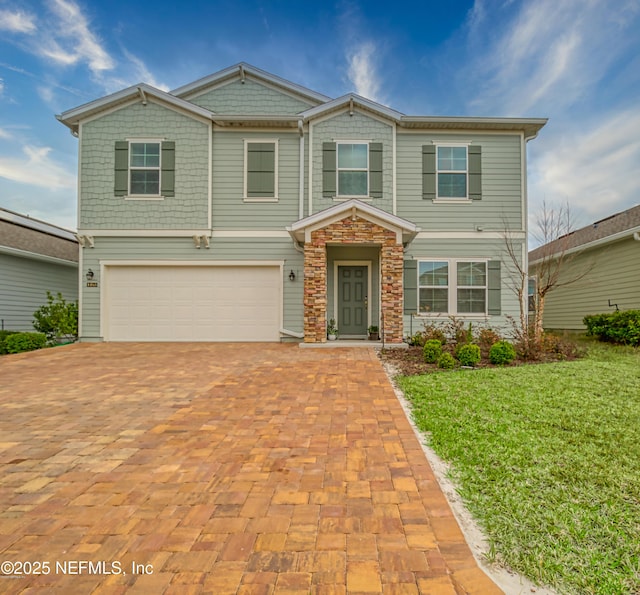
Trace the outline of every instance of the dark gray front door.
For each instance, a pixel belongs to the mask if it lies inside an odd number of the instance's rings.
[[[338,266],[339,287],[338,294],[338,306],[339,318],[338,323],[339,333],[341,337],[358,336],[367,336],[367,314],[368,300],[367,291],[368,283],[366,266]]]

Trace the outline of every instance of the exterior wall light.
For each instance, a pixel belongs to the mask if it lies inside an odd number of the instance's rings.
[[[88,270],[85,276],[87,280],[88,281],[92,281],[94,277],[94,271],[93,273],[92,269],[88,269]]]
[[[288,276],[290,281],[295,281],[296,277],[295,271],[291,270]]]

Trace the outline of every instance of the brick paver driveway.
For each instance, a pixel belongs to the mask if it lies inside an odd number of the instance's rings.
[[[0,561],[28,562],[12,568],[24,577],[0,578],[0,592],[121,593],[501,593],[477,566],[376,356],[368,349],[300,349],[294,345],[238,344],[84,344],[0,358]],[[3,565],[4,574],[11,574],[11,565]]]

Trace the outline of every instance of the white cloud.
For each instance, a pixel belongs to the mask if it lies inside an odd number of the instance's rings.
[[[36,30],[35,17],[22,11],[0,10],[0,30],[16,33],[32,33]]]
[[[506,8],[494,2],[477,2],[468,21],[469,38],[472,42],[470,66],[464,70],[463,79],[474,88],[474,99],[471,103],[474,112],[497,113],[522,116],[534,111],[556,110],[569,107],[577,102],[600,82],[614,62],[629,49],[629,44],[637,43],[637,37],[628,34],[634,28],[633,20],[637,12],[637,2],[611,4],[601,0],[586,2],[582,0],[538,0]]]
[[[162,82],[157,81],[153,74],[149,71],[145,64],[141,59],[129,52],[126,48],[122,48],[123,53],[128,62],[121,65],[119,69],[119,76],[115,77],[106,77],[102,79],[102,84],[108,92],[113,92],[140,82],[144,82],[163,91],[169,91],[170,87]]]
[[[380,82],[374,62],[374,58],[376,51],[375,45],[371,42],[364,42],[351,50],[348,54],[348,75],[349,79],[354,86],[357,94],[368,98],[374,101],[379,101]]]
[[[573,211],[585,224],[634,205],[640,203],[640,180],[634,174],[640,161],[640,110],[630,109],[622,112],[612,113],[592,124],[582,124],[580,130],[566,131],[562,136],[554,134],[534,149],[541,154],[531,166],[530,185],[529,193],[534,206],[544,198],[554,201],[568,201]]]
[[[51,147],[37,147],[26,144],[23,148],[24,158],[0,156],[0,176],[12,181],[41,187],[49,189],[76,189],[76,174],[67,170],[50,158]]]
[[[4,129],[0,128],[0,139],[8,140],[12,138],[12,137],[11,133]]]
[[[92,72],[97,73],[114,68],[115,64],[114,60],[102,46],[98,37],[91,31],[89,22],[76,3],[71,0],[48,0],[49,8],[57,18],[56,28],[52,30],[53,36],[41,50],[44,55],[64,65],[72,64],[79,61],[87,63]]]

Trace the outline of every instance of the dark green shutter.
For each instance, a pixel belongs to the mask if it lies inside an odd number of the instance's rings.
[[[323,197],[330,198],[335,197],[337,193],[336,182],[337,184],[336,163],[336,143],[332,142],[323,142],[323,183],[322,187],[323,191]]]
[[[488,315],[501,315],[501,261],[488,261]]]
[[[405,260],[404,263],[403,279],[404,295],[404,314],[412,314],[417,313],[418,296],[417,277],[417,260]]]
[[[473,200],[480,200],[482,196],[481,149],[481,145],[469,145],[468,150],[468,164],[469,186],[469,198]]]
[[[432,200],[436,198],[436,149],[435,145],[431,144],[422,146],[422,165],[423,187],[423,199],[430,199]]]
[[[129,145],[128,141],[115,141],[115,159],[114,182],[114,196],[126,196],[128,192],[129,161],[128,152]]]
[[[175,196],[175,142],[171,141],[163,141],[161,147],[161,184],[160,193],[162,196],[171,197]]]
[[[382,148],[382,143],[370,143],[369,148],[369,196],[373,198],[382,198],[383,192],[383,171]]]
[[[275,197],[275,143],[248,143],[247,148],[247,197]]]

